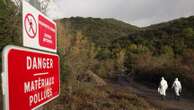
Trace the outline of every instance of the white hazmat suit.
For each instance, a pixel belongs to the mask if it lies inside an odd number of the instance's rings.
[[[173,89],[174,87],[174,91],[176,95],[176,96],[180,96],[180,94],[182,90],[182,86],[179,80],[177,79],[179,78],[176,78],[172,86]]]
[[[168,87],[168,83],[167,82],[164,78],[165,77],[162,77],[160,83],[158,90],[158,92],[159,92],[161,96],[166,96],[166,91]]]

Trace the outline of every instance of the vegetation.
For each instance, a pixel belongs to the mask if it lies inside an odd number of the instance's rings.
[[[109,19],[91,18],[92,17],[87,18],[77,17],[73,17],[68,19],[67,18],[62,20],[62,23],[65,24],[65,27],[68,28],[69,32],[74,33],[75,33],[78,31],[82,32],[83,35],[87,37],[89,41],[91,41],[97,45],[101,47],[106,47],[111,45],[111,43],[113,40],[118,38],[127,36],[129,33],[137,31],[139,28],[128,24],[121,21],[120,21],[113,19]]]
[[[7,0],[0,0],[0,22],[1,26],[0,31],[0,49],[2,52],[3,47],[8,44],[19,44],[21,41],[21,19],[18,19],[22,17],[21,16],[19,13],[16,13],[17,8],[15,7],[11,1]]]
[[[125,65],[128,69],[129,72],[134,72],[137,77],[137,79],[157,84],[156,82],[159,82],[161,76],[165,76],[173,82],[173,78],[178,77],[183,81],[185,87],[191,89],[189,84],[194,84],[193,69],[194,61],[193,63],[194,41],[194,21],[193,23],[194,17],[192,16],[188,18],[183,18],[168,22],[151,26],[144,28],[138,32],[129,34],[128,37],[125,37],[117,39],[112,42],[112,47],[110,48],[116,49],[121,48],[121,49],[125,48],[127,52]]]
[[[68,18],[56,21],[57,25],[58,39],[58,53],[60,57],[61,75],[61,96],[56,100],[45,106],[45,110],[116,110],[120,109],[125,110],[156,110],[151,104],[135,94],[128,89],[122,87],[115,83],[118,77],[123,74],[130,76],[136,80],[136,81],[154,85],[153,87],[157,86],[161,76],[165,76],[172,81],[173,81],[176,76],[180,77],[183,82],[185,88],[194,92],[194,88],[189,86],[194,83],[194,24],[194,17],[183,18],[172,21],[143,28],[139,28],[123,22],[113,19],[88,18],[76,17]],[[16,8],[10,0],[0,0],[0,47],[1,51],[5,45],[12,44],[22,46],[21,29],[21,13],[17,13]]]
[[[77,31],[82,32],[83,36],[86,36],[88,40],[92,42],[97,48],[96,57],[97,61],[104,62],[98,65],[95,69],[99,67],[108,69],[108,71],[104,71],[97,72],[94,70],[96,74],[101,75],[99,76],[109,78],[115,75],[109,73],[117,73],[122,70],[126,70],[128,74],[134,74],[135,79],[148,82],[157,84],[159,81],[161,76],[166,76],[169,80],[173,81],[175,77],[179,77],[183,82],[185,87],[191,90],[194,89],[189,86],[191,83],[194,84],[193,80],[193,66],[194,64],[192,60],[190,60],[194,58],[192,57],[194,46],[194,17],[192,16],[188,18],[182,18],[168,22],[154,25],[147,27],[143,28],[139,28],[113,19],[85,18],[78,17],[74,18],[67,19],[63,19],[62,22],[72,35]],[[150,75],[150,77],[145,77],[145,75]]]

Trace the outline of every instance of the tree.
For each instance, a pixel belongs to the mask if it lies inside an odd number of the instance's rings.
[[[188,48],[194,48],[194,32],[193,28],[190,27],[188,28],[183,29],[182,34],[181,34],[183,38],[184,36],[185,42],[186,43]]]
[[[21,39],[21,25],[20,21],[21,16],[16,14],[17,10],[17,7],[13,4],[14,3],[8,0],[5,1],[7,2],[2,2],[4,1],[0,0],[0,26],[1,24],[0,31],[0,46],[1,50],[5,45],[12,43],[13,44],[19,44]]]
[[[194,33],[193,28],[190,27],[188,28],[183,29],[183,32],[182,32],[185,38],[189,38],[194,37]]]

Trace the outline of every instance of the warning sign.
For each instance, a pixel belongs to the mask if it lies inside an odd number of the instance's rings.
[[[19,47],[11,46],[9,46],[4,49],[3,54],[3,72],[2,76],[3,84],[3,94],[5,98],[4,103],[5,101],[5,110],[34,110],[59,96],[59,89],[60,85],[59,76],[60,71],[59,69],[60,65],[59,64],[59,59],[58,55],[44,52],[36,51]]]
[[[57,48],[54,46],[56,46],[55,42],[56,44],[56,38],[55,34],[56,36],[55,32],[56,34],[55,29],[56,31],[55,27],[56,26],[44,17],[44,16],[40,15],[38,16],[39,24],[39,42],[40,46],[47,47],[53,49]]]
[[[34,16],[30,13],[26,14],[24,21],[25,30],[27,34],[30,38],[34,38],[36,36],[37,30],[37,24]]]
[[[56,52],[57,50],[57,38],[56,23],[52,20],[47,17],[38,10],[32,6],[27,2],[24,0],[23,3],[23,44],[24,46],[37,49],[44,50],[52,52]]]

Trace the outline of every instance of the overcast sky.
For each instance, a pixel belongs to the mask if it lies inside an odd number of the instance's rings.
[[[56,19],[57,18],[61,18],[66,17],[66,18],[74,16],[89,17],[109,18],[113,18],[121,20],[134,25],[142,27],[143,26],[148,26],[148,25],[157,23],[170,20],[181,17],[185,17],[189,16],[194,15],[194,0],[54,0],[49,4],[48,9],[48,15],[52,18]]]

